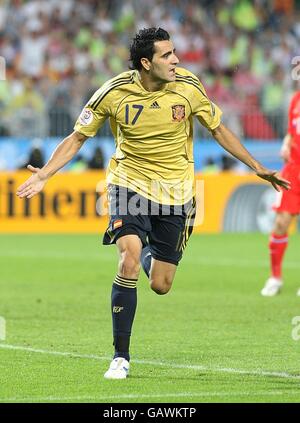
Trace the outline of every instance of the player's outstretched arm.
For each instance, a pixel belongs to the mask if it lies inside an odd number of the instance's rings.
[[[282,178],[276,171],[270,170],[266,168],[254,158],[235,135],[224,125],[220,124],[216,129],[212,130],[212,135],[223,148],[239,160],[245,164],[249,167],[261,178],[270,182],[275,189],[279,191],[281,186],[285,189],[290,189],[290,182]]]
[[[51,176],[53,175],[74,157],[88,137],[80,133],[75,131],[67,137],[57,146],[48,162],[41,168],[35,168],[29,164],[27,167],[33,174],[17,189],[17,195],[21,198],[31,198],[42,190],[45,185]]]

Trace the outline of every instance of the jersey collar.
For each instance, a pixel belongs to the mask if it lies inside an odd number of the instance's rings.
[[[139,87],[143,93],[148,94],[152,94],[164,92],[168,90],[169,83],[166,84],[163,90],[155,91],[149,91],[144,88],[140,80],[140,75],[138,71],[139,70],[134,70],[134,80],[135,82]]]

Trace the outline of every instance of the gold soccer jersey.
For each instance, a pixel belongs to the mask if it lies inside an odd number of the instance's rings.
[[[147,91],[140,82],[138,72],[134,70],[123,73],[105,83],[92,97],[83,110],[76,123],[74,129],[88,137],[95,136],[105,119],[109,117],[111,127],[116,143],[116,152],[109,164],[107,176],[107,182],[129,188],[149,199],[162,204],[179,205],[188,202],[193,196],[194,167],[193,152],[193,116],[196,116],[203,125],[211,131],[220,125],[221,110],[209,100],[202,85],[196,76],[182,68],[176,68],[176,81],[168,83],[163,90],[152,92]]]

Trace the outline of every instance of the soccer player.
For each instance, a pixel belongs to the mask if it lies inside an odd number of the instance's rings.
[[[233,133],[221,123],[221,110],[209,100],[202,85],[196,76],[182,68],[177,68],[178,59],[168,33],[160,28],[149,28],[138,31],[130,47],[132,70],[123,73],[106,82],[92,97],[85,106],[74,127],[74,132],[61,142],[46,165],[42,169],[27,167],[34,174],[16,191],[19,197],[31,198],[43,188],[48,179],[73,158],[88,137],[95,136],[105,119],[109,118],[116,145],[116,152],[109,163],[107,180],[110,209],[110,222],[103,240],[104,244],[116,244],[119,254],[118,270],[112,286],[111,303],[113,330],[114,357],[104,377],[110,379],[122,379],[127,377],[129,369],[129,343],[137,302],[137,282],[141,264],[149,279],[152,290],[162,296],[171,289],[177,267],[193,227],[194,208],[193,125],[194,115],[209,130],[222,147],[251,168],[260,177],[268,181],[278,190],[280,186],[288,188],[289,183],[275,172],[265,168],[252,157]]]
[[[291,189],[288,191],[281,191],[278,196],[278,201],[274,208],[276,211],[276,216],[273,230],[270,237],[269,246],[271,270],[271,274],[260,294],[264,296],[273,296],[279,293],[283,285],[282,274],[282,265],[284,254],[288,245],[288,229],[294,216],[300,214],[300,90],[294,94],[291,100],[289,108],[288,123],[288,131],[283,141],[281,151],[281,155],[285,163],[282,172],[282,176],[291,182]],[[300,296],[300,288],[296,294]]]

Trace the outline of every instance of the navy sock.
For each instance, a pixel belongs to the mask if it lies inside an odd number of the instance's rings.
[[[129,349],[131,331],[137,304],[137,292],[136,285],[137,279],[129,279],[117,275],[112,287],[111,300],[111,305],[113,329],[114,344],[115,350],[114,358],[118,357],[122,357],[129,361],[130,360]]]
[[[151,260],[152,258],[149,244],[142,249],[141,258],[141,262],[143,269],[149,279],[151,264]]]

